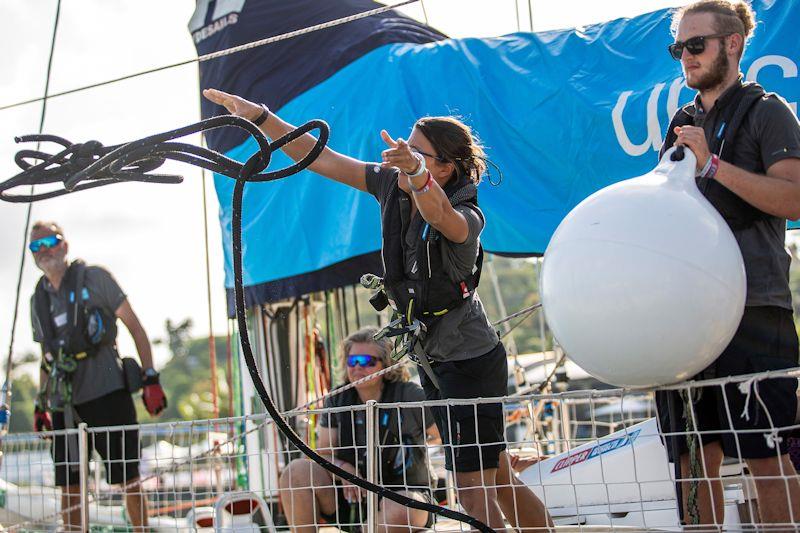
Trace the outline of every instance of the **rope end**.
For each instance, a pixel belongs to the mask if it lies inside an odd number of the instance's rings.
[[[672,154],[670,158],[673,161],[681,161],[684,159],[685,155],[685,148],[682,144],[676,148],[676,149]]]

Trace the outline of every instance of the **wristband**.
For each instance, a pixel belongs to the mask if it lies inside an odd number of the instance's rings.
[[[427,179],[424,185],[419,189],[415,188],[413,184],[409,178],[409,183],[410,187],[415,194],[422,194],[429,191],[434,181],[430,172],[426,170],[427,174]]]
[[[720,164],[719,156],[713,153],[709,158],[707,162],[701,172],[700,176],[703,178],[712,179],[716,174],[719,168],[719,162]]]
[[[712,159],[710,155],[702,168],[698,171],[697,176],[700,177],[704,177],[711,165]]]
[[[255,126],[261,126],[266,120],[270,116],[270,112],[267,106],[263,103],[259,105],[262,107],[262,112],[252,121]]]
[[[412,178],[417,177],[421,175],[427,170],[426,168],[425,161],[423,156],[418,154],[414,154],[414,157],[419,161],[419,165],[416,171],[412,174],[406,174],[408,178]]]

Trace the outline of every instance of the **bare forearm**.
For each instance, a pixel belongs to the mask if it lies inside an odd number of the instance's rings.
[[[126,298],[118,307],[115,314],[123,322],[130,333],[133,339],[143,368],[153,368],[153,361],[150,343],[147,335],[141,323],[132,308],[128,300]]]
[[[143,369],[149,368],[153,368],[153,360],[150,342],[146,333],[142,327],[137,331],[132,333],[133,338],[141,363]]]
[[[273,139],[277,139],[290,132],[296,129],[295,126],[283,120],[275,114],[270,113],[269,118],[258,128],[269,137]],[[307,133],[283,147],[282,150],[295,161],[302,159],[314,146],[316,140],[311,134]],[[318,160],[308,168],[317,171],[314,167],[319,165],[319,161],[325,157],[325,151]]]
[[[433,179],[427,192],[420,193],[414,192],[413,196],[416,204],[421,216],[434,228],[439,229],[439,225],[445,212],[445,208],[449,205],[449,200],[441,187]],[[428,176],[415,177],[411,182],[412,190],[424,187]]]
[[[363,173],[361,169],[364,163],[335,152],[326,146],[322,152],[308,168],[312,171],[330,179],[361,189],[366,189],[359,183],[354,183],[352,178],[348,177],[348,172],[352,172],[351,168],[346,169],[342,167],[343,162],[349,163],[349,166],[357,166],[359,175]],[[307,133],[297,139],[285,145],[282,149],[287,155],[295,161],[299,161],[312,150],[317,140],[312,134]],[[266,121],[259,127],[269,138],[276,139],[296,129],[295,126],[285,121],[275,114],[270,114]]]
[[[331,462],[334,462],[334,453],[333,449],[329,448],[321,449],[323,448],[319,448],[316,450],[319,455]]]
[[[770,176],[751,173],[726,162],[722,161],[714,178],[716,180],[744,200],[760,210],[777,217],[793,220],[800,218],[800,184],[792,181]]]
[[[317,453],[324,457],[330,461],[333,461],[334,457],[334,452],[336,445],[337,437],[334,431],[330,428],[320,424],[317,428]]]

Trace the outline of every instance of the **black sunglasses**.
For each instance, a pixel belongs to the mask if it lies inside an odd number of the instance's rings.
[[[706,40],[709,39],[725,37],[732,34],[730,33],[724,33],[722,34],[716,34],[692,37],[684,41],[677,41],[669,45],[668,48],[669,52],[673,59],[680,60],[682,56],[684,48],[692,55],[698,55],[703,53],[706,48]]]
[[[430,157],[437,161],[441,162],[445,162],[447,161],[443,158],[439,156],[427,153],[415,147],[411,147],[412,152],[414,152],[427,157]]]

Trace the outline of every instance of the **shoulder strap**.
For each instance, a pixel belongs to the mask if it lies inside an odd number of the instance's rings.
[[[395,417],[399,413],[399,409],[390,408],[383,410],[379,420],[379,432],[381,441],[385,442],[387,433],[396,433],[394,430],[399,427],[400,420]],[[404,401],[400,394],[404,384],[400,382],[384,382],[384,390],[381,396],[380,403],[399,403]],[[402,433],[402,427],[398,430]]]
[[[71,274],[75,283],[70,286],[71,313],[69,316],[69,320],[73,328],[77,327],[81,309],[83,306],[83,292],[85,277],[85,263],[80,259],[73,261],[71,268]]]
[[[404,230],[407,224],[404,220],[403,208],[401,204],[403,193],[396,184],[393,184],[385,200],[382,216],[382,258],[384,265],[384,279],[390,283],[402,280],[404,276],[403,259],[403,248]]]
[[[48,352],[55,358],[57,349],[55,331],[53,327],[53,320],[50,309],[50,300],[45,287],[46,277],[42,275],[36,286],[33,299],[34,311],[38,320],[42,335],[42,343],[46,352]]]
[[[736,135],[740,127],[750,111],[758,101],[762,99],[766,92],[760,85],[754,82],[749,82],[744,84],[736,96],[734,101],[726,108],[723,120],[715,133],[714,144],[712,151],[728,162],[732,162],[733,158],[733,153],[724,151],[724,145],[732,146]]]
[[[484,251],[482,245],[483,244],[479,244],[478,255],[476,259],[475,270],[473,276],[473,280],[474,286],[471,290],[477,289],[478,285],[479,285],[482,271],[482,267],[484,256]]]

